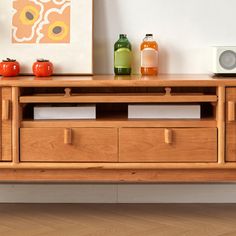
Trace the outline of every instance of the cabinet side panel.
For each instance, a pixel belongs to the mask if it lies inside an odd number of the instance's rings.
[[[230,118],[231,114],[229,114],[233,103],[233,107],[235,110],[236,102],[236,87],[230,87],[232,88],[227,88],[226,93],[226,101],[227,99],[226,108],[226,161],[229,162],[236,162],[236,122],[234,121],[236,117],[233,119]],[[230,106],[229,108],[229,104],[231,104]]]
[[[2,143],[2,161],[11,161],[12,159],[12,138],[11,140],[12,134],[12,113],[11,109],[12,105],[12,89],[7,87],[6,88],[2,88],[2,101],[4,100],[9,102],[10,106],[8,117],[8,119],[4,120],[2,118]],[[2,113],[2,102],[1,104],[1,115]]]
[[[0,163],[2,160],[2,90],[0,87],[0,115],[1,119],[0,128],[0,135],[1,133],[0,138]]]

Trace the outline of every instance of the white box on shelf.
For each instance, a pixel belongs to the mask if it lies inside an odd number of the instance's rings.
[[[58,107],[50,106],[46,107],[40,106],[34,107],[34,119],[37,120],[58,120],[69,119],[73,120],[92,119],[96,119],[96,105],[88,105],[84,106],[82,105],[78,105],[80,106]]]
[[[201,106],[199,105],[129,105],[128,108],[128,118],[131,119],[200,119],[201,117]]]

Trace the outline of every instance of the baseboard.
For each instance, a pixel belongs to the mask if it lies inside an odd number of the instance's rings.
[[[18,184],[16,185],[0,185],[0,203],[113,203],[117,201],[117,186],[113,185],[76,185],[72,184],[60,185],[54,185],[48,184],[44,185],[40,184],[32,185]]]
[[[118,186],[118,194],[117,198],[119,203],[236,203],[236,184],[179,184],[167,185],[163,184],[161,185],[122,185]]]
[[[236,184],[193,184],[195,185],[187,184],[175,184],[143,185],[114,185],[110,184],[104,185],[103,184],[97,185],[78,185],[74,184],[66,185],[44,185],[40,184],[34,185],[18,184],[20,185],[0,185],[0,203],[236,203]]]

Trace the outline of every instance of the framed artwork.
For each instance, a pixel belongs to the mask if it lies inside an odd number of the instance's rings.
[[[32,65],[37,59],[41,58],[50,60],[54,65],[54,74],[93,74],[93,0],[0,0],[0,59],[8,58],[15,59],[21,63],[21,74],[32,74]]]

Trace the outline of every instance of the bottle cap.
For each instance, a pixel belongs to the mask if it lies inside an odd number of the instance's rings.
[[[152,37],[154,35],[152,34],[146,34],[146,37]]]
[[[127,37],[127,34],[120,34],[120,37]]]

